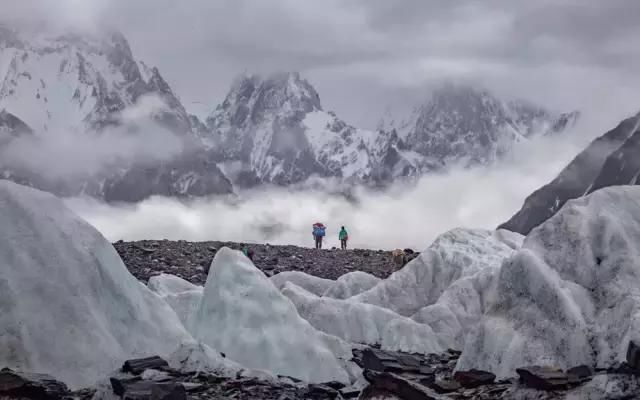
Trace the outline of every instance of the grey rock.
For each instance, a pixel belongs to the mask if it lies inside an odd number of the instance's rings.
[[[520,378],[520,382],[528,387],[541,390],[553,390],[566,389],[568,386],[568,376],[562,370],[548,367],[532,366],[515,369]]]
[[[148,369],[156,369],[160,370],[169,368],[169,365],[167,361],[158,356],[153,356],[145,358],[135,359],[128,360],[123,364],[122,371],[126,373],[130,373],[135,375],[139,375]]]
[[[454,380],[458,382],[462,387],[469,388],[473,388],[484,385],[491,384],[495,381],[496,375],[490,372],[473,369],[468,371],[456,371],[454,374]]]
[[[626,360],[629,366],[635,369],[640,370],[640,347],[635,341],[631,340],[628,345],[626,356]]]
[[[0,398],[18,399],[55,400],[62,399],[70,394],[69,390],[65,384],[48,375],[22,372],[5,368],[0,371]]]

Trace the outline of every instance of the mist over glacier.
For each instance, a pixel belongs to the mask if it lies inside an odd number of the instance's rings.
[[[350,248],[381,248],[410,247],[421,249],[427,245],[439,234],[455,227],[494,228],[519,208],[527,195],[554,176],[574,155],[589,135],[577,128],[573,134],[560,137],[543,137],[516,148],[512,156],[490,167],[465,169],[455,168],[446,173],[428,175],[413,184],[398,183],[384,190],[372,190],[361,187],[351,188],[348,196],[337,194],[338,188],[303,190],[278,187],[261,188],[238,193],[237,197],[220,197],[180,200],[156,196],[136,204],[107,204],[94,199],[82,198],[67,199],[67,204],[76,212],[95,226],[111,241],[124,240],[161,239],[199,241],[215,240],[311,246],[311,223],[321,221],[328,225],[329,231],[325,247],[338,246],[337,232],[343,224],[350,232]]]

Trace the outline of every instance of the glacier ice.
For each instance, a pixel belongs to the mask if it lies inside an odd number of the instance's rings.
[[[472,275],[485,268],[499,266],[504,258],[510,255],[513,251],[513,247],[507,245],[502,237],[496,237],[493,231],[472,229],[462,229],[458,228],[445,233],[439,236],[432,245],[404,267],[372,288],[351,298],[351,300],[376,305],[390,309],[403,316],[411,316],[422,308],[434,304],[448,287],[456,280]]]
[[[167,302],[177,315],[185,327],[189,327],[189,321],[193,314],[197,311],[203,296],[203,287],[191,283],[181,278],[171,274],[163,274],[154,276],[149,279],[147,286]]]
[[[362,271],[353,271],[340,276],[323,294],[323,296],[339,299],[345,299],[361,293],[373,287],[379,283],[381,279],[375,276]]]
[[[628,340],[640,338],[640,250],[640,187],[620,186],[600,190],[586,197],[570,201],[554,216],[531,232],[525,240],[522,249],[506,260],[499,271],[493,295],[495,300],[467,341],[457,369],[479,368],[492,371],[500,377],[513,376],[515,368],[527,364],[551,365],[566,368],[581,364],[606,367],[615,361],[624,359]]]
[[[272,276],[270,280],[280,291],[287,282],[292,282],[297,286],[301,287],[310,292],[319,296],[320,296],[332,287],[335,283],[335,281],[318,277],[299,271],[284,271]]]
[[[190,330],[196,338],[219,351],[224,352],[230,359],[250,368],[265,370],[281,375],[290,376],[310,382],[338,381],[348,383],[350,378],[342,362],[336,355],[337,338],[330,340],[298,315],[295,307],[251,261],[240,252],[222,248],[217,253],[212,263],[205,287],[203,299],[192,321]]]
[[[98,231],[67,209],[60,200],[49,194],[5,181],[0,181],[0,299],[0,365],[8,367],[50,374],[73,387],[85,386],[93,383],[121,365],[123,361],[130,358],[154,355],[166,356],[177,348],[179,343],[193,340],[169,306],[128,272],[114,248]]]
[[[427,354],[442,351],[446,348],[442,345],[429,326],[418,323],[406,317],[401,316],[390,310],[373,305],[344,300],[316,296],[288,281],[281,292],[295,304],[300,315],[308,321],[316,328],[331,335],[337,336],[349,342],[368,344],[380,344],[383,349]]]

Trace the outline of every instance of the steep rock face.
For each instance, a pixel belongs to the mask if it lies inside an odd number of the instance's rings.
[[[526,235],[534,228],[555,214],[568,200],[577,198],[605,186],[636,183],[636,177],[640,169],[637,162],[639,149],[638,144],[639,139],[638,128],[640,121],[640,113],[623,121],[616,127],[595,140],[583,151],[567,165],[553,181],[537,190],[526,199],[522,208],[511,219],[499,227]]]
[[[82,33],[55,32],[48,30],[32,31],[25,29],[19,31],[0,25],[0,110],[0,133],[8,132],[13,137],[19,137],[24,132],[32,132],[34,136],[31,145],[38,148],[45,139],[52,142],[52,136],[74,133],[78,136],[114,135],[111,128],[118,128],[120,136],[114,140],[113,146],[121,146],[122,136],[132,140],[140,136],[141,130],[151,131],[151,138],[157,134],[161,142],[169,133],[178,138],[173,155],[141,160],[134,155],[124,159],[109,160],[101,170],[76,174],[80,176],[45,177],[41,170],[20,165],[2,165],[2,177],[64,196],[89,195],[113,201],[138,201],[153,195],[178,196],[196,196],[233,193],[231,184],[203,147],[197,133],[203,129],[202,123],[188,114],[178,98],[156,68],[136,61],[125,37],[120,32]],[[6,145],[9,141],[1,140],[0,145]],[[148,120],[151,124],[139,125]]]

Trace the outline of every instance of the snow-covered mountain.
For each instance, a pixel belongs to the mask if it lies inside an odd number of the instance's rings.
[[[445,85],[435,91],[428,102],[416,108],[408,119],[387,119],[378,130],[360,129],[349,124],[332,112],[325,110],[314,87],[296,72],[280,73],[265,77],[245,75],[236,79],[223,102],[212,110],[204,121],[189,113],[157,69],[135,58],[126,39],[121,33],[109,31],[98,33],[56,33],[49,30],[16,30],[0,25],[0,126],[2,151],[12,153],[13,157],[0,157],[1,176],[65,196],[84,194],[112,201],[137,201],[153,195],[192,196],[233,193],[233,185],[240,187],[268,184],[286,185],[302,183],[313,177],[333,178],[344,182],[380,185],[402,178],[413,178],[456,165],[471,166],[488,164],[508,153],[514,143],[542,134],[565,130],[579,116],[575,113],[558,115],[522,102],[504,102],[484,91],[465,86]],[[100,164],[99,172],[87,167],[77,168],[73,176],[47,176],[49,166],[11,162],[18,153],[10,146],[13,140],[24,140],[27,131],[33,143],[25,146],[41,147],[47,152],[46,142],[56,141],[59,135],[102,138],[101,147],[113,137],[116,146],[133,141],[135,148],[172,147],[159,154],[143,157],[135,151],[119,152]]]
[[[638,184],[638,176],[640,176],[640,113],[622,121],[614,128],[591,142],[588,147],[574,158],[560,173],[554,180],[534,192],[526,199],[522,208],[508,221],[501,225],[502,228],[523,234],[527,234],[534,228],[554,215],[568,200],[578,198],[604,187],[618,185],[633,185]]]
[[[0,129],[15,137],[21,136],[20,131],[29,131],[35,134],[34,146],[43,146],[43,151],[47,151],[45,143],[60,135],[112,135],[111,130],[118,128],[120,134],[125,133],[129,142],[136,141],[141,129],[158,131],[159,142],[169,134],[177,137],[178,148],[171,151],[179,157],[161,157],[162,160],[142,163],[134,157],[115,160],[104,170],[81,177],[50,179],[42,179],[40,170],[16,165],[3,165],[3,176],[64,195],[86,194],[115,200],[136,201],[153,194],[168,195],[198,195],[231,192],[231,185],[215,164],[209,164],[201,146],[192,132],[192,120],[179,100],[157,69],[135,60],[126,38],[118,32],[86,33],[59,33],[44,29],[18,31],[6,26],[0,27]],[[140,125],[144,120],[151,120],[152,124]]]
[[[508,153],[515,143],[540,135],[558,133],[572,126],[579,117],[579,112],[556,114],[527,102],[514,100],[508,101],[500,100],[487,91],[464,85],[446,84],[434,90],[430,99],[422,105],[415,107],[413,113],[407,118],[396,118],[392,116],[382,120],[379,125],[381,130],[394,131],[405,141],[405,146],[431,161],[431,165],[445,167],[455,164],[461,164],[465,166],[486,165],[496,161]],[[424,165],[420,165],[421,172],[426,172]]]
[[[556,114],[523,102],[504,102],[483,91],[467,86],[445,85],[435,91],[429,101],[415,110],[411,117],[404,119],[391,118],[374,131],[355,128],[322,107],[318,93],[309,82],[296,73],[284,73],[265,78],[257,76],[241,76],[235,81],[223,103],[206,119],[209,134],[203,135],[210,148],[217,149],[218,160],[234,167],[225,169],[241,183],[260,182],[287,184],[302,181],[313,175],[335,177],[366,183],[378,183],[401,177],[412,177],[439,170],[458,164],[466,166],[485,165],[495,161],[509,152],[515,143],[537,135],[558,132],[572,126],[579,113]]]
[[[371,145],[377,138],[374,132],[358,129],[341,120],[333,113],[324,111],[318,94],[311,84],[296,73],[283,73],[264,78],[257,76],[242,76],[236,79],[224,101],[210,115],[206,121],[208,132],[204,136],[205,144],[217,154],[218,160],[227,166],[225,170],[241,184],[256,182],[287,184],[303,181],[313,175],[364,180],[370,176],[375,163],[374,156],[369,151]]]

